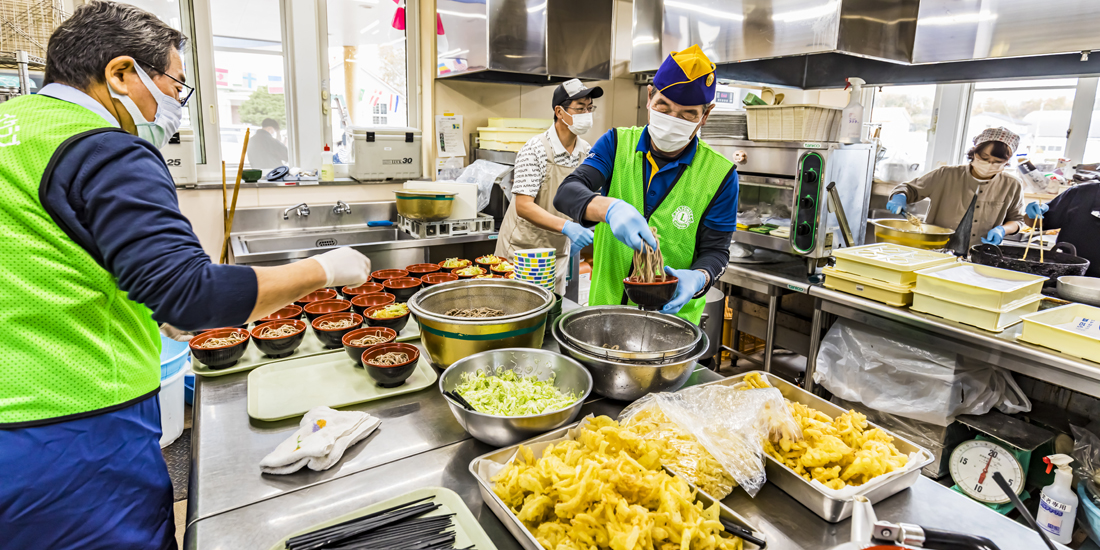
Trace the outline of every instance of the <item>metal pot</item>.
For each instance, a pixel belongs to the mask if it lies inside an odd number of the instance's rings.
[[[596,306],[574,310],[561,316],[561,335],[573,346],[594,356],[615,361],[649,361],[675,357],[692,351],[697,345],[702,336],[702,331],[698,326],[677,317],[650,311],[643,311],[631,306]]]
[[[989,244],[976,245],[970,248],[970,260],[975,263],[1048,277],[1050,279],[1043,285],[1050,287],[1055,285],[1060,276],[1083,276],[1090,264],[1089,260],[1076,256],[1076,248],[1070,243],[1058,243],[1051,252],[1044,252],[1044,261],[1040,263],[1038,250],[1033,250],[1028,253],[1028,260],[1023,259],[1025,248],[1002,248]]]
[[[923,224],[919,230],[906,219],[879,219],[869,221],[875,226],[875,237],[877,242],[884,242],[923,249],[940,249],[946,246],[955,230],[928,224]]]
[[[463,373],[482,371],[490,375],[506,370],[513,370],[521,376],[535,376],[542,381],[553,377],[555,386],[564,393],[573,392],[579,397],[572,405],[564,409],[536,415],[520,416],[498,416],[468,410],[446,398],[447,404],[462,427],[476,439],[497,447],[509,446],[575,421],[592,389],[593,384],[591,375],[581,364],[567,357],[549,351],[532,349],[500,349],[472,355],[456,362],[439,377],[440,392],[451,391],[461,384]]]
[[[504,279],[467,279],[452,282],[442,283],[420,291],[409,300],[408,306],[420,325],[422,342],[433,365],[439,368],[446,368],[463,358],[485,351],[504,348],[541,348],[544,340],[546,318],[554,303],[554,294],[549,290],[529,283]],[[505,316],[492,318],[463,318],[447,316],[446,312],[453,308],[472,308],[492,307],[505,310]]]
[[[1079,276],[1063,276],[1057,278],[1057,290],[1059,295],[1062,299],[1100,307],[1100,278]]]
[[[409,219],[430,222],[445,220],[452,214],[456,193],[450,192],[400,190],[394,191],[396,198],[396,207],[399,215]]]
[[[652,392],[675,391],[684,385],[693,372],[697,359],[706,353],[710,342],[704,333],[695,348],[685,356],[678,357],[667,362],[620,362],[593,356],[571,345],[561,334],[561,319],[554,325],[552,333],[559,346],[560,350],[586,366],[592,374],[594,393],[616,400],[632,401]]]

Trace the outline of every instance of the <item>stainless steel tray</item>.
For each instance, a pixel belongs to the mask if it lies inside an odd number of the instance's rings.
[[[851,517],[853,505],[852,500],[839,500],[820,490],[795,472],[769,455],[766,464],[767,481],[775,485],[823,519],[831,523],[836,523]],[[927,450],[893,432],[869,422],[870,426],[879,428],[893,437],[895,446],[902,454],[920,453],[925,457],[905,466],[910,470],[880,485],[872,486],[866,493],[858,493],[867,498],[874,504],[912,486],[921,474],[921,469],[934,461],[933,455]],[[816,409],[833,417],[848,411],[797,386],[768,373],[757,371],[787,399]],[[734,385],[741,382],[749,373],[745,373],[701,385],[721,384]]]
[[[525,550],[543,550],[543,548],[529,531],[507,506],[492,492],[492,481],[478,475],[476,466],[482,459],[504,464],[515,453],[520,445],[527,445],[559,439],[566,437],[569,430],[577,426],[577,422],[509,447],[499,449],[475,458],[469,465],[469,471],[477,482],[484,501]],[[718,500],[721,518],[752,531],[754,536],[765,540],[765,535],[744,518]],[[709,507],[716,501],[710,495],[697,488],[697,499]],[[745,542],[744,549],[758,549],[756,545]],[[665,468],[670,474],[678,476],[675,471]],[[689,486],[696,488],[691,482],[685,479]]]

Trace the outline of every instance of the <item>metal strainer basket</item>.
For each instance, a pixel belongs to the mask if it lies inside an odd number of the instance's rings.
[[[614,361],[657,361],[670,359],[691,352],[702,338],[702,332],[698,326],[674,316],[651,311],[643,311],[630,306],[600,306],[575,310],[564,315],[560,321],[561,332],[567,342],[594,356]]]
[[[436,317],[450,321],[478,323],[488,321],[500,321],[515,318],[529,314],[553,304],[555,297],[551,291],[525,282],[502,279],[470,279],[439,284],[418,293],[409,302],[409,306],[419,316]],[[504,315],[490,318],[472,318],[448,316],[447,312],[453,309],[472,309],[481,307],[488,307],[504,311]]]

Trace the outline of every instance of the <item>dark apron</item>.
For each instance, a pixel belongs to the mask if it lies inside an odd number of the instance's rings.
[[[964,257],[969,253],[970,243],[970,236],[973,224],[976,202],[978,196],[976,192],[970,204],[959,225],[949,240],[945,248],[953,252],[958,256]]]

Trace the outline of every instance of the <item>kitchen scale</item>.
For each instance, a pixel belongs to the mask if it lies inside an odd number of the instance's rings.
[[[1031,497],[1025,489],[1031,458],[1036,449],[1052,441],[1055,434],[1041,428],[996,411],[991,411],[984,415],[961,415],[956,418],[959,422],[979,432],[975,438],[958,444],[950,455],[948,467],[950,475],[955,484],[952,489],[963,494],[1001,514],[1008,514],[1014,507],[1010,499],[992,479],[993,472],[1000,472],[1009,485],[1023,501]]]

